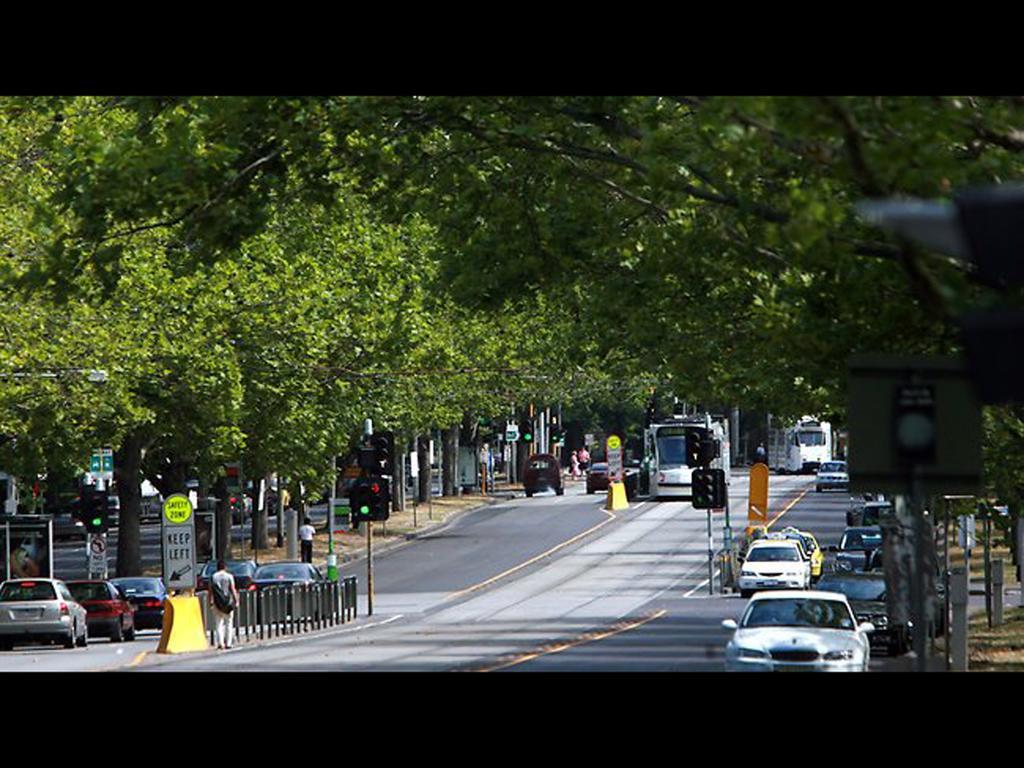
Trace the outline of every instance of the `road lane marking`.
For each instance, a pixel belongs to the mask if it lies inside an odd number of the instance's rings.
[[[683,595],[683,597],[691,597],[694,593],[708,584],[709,580],[707,577],[702,582]],[[713,573],[713,577],[716,577],[720,575],[720,571],[716,569]]]
[[[662,609],[652,614],[638,619],[619,622],[611,628],[606,630],[587,633],[573,640],[544,646],[537,651],[519,655],[508,662],[501,662],[493,666],[475,669],[470,671],[483,672],[490,672],[500,670],[526,662],[539,657],[561,652],[585,644],[598,641],[642,626],[667,614],[667,609]]]
[[[126,666],[130,667],[135,667],[139,665],[149,653],[148,651],[143,651],[136,655],[132,662],[131,662]]]
[[[601,509],[603,513],[608,516],[604,521],[537,555],[532,558],[509,569],[474,585],[455,592],[449,593],[443,600],[449,600],[477,591],[498,581],[566,547],[599,529],[618,518],[613,512]]]
[[[772,519],[765,527],[769,528],[785,514],[809,492],[809,489],[806,489],[784,507],[781,512]]]

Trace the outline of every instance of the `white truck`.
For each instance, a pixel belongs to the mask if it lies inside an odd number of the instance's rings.
[[[832,445],[833,447],[831,424],[806,415],[795,424],[784,429],[776,428],[769,429],[769,441],[767,447],[768,467],[779,473],[809,473],[816,472],[822,463],[833,460]]]
[[[657,499],[676,497],[687,498],[691,496],[692,468],[686,466],[686,430],[695,426],[706,426],[706,416],[670,417],[652,424],[644,430],[644,471],[648,473],[650,498]],[[728,420],[722,416],[710,416],[712,436],[721,444],[720,456],[710,466],[726,470],[726,482],[730,483],[730,445]]]

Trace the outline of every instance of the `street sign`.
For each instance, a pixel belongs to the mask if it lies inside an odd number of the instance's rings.
[[[617,435],[612,434],[606,439],[606,449],[609,479],[613,481],[621,481],[623,478],[623,451],[621,438]]]
[[[196,557],[195,516],[189,499],[181,494],[175,494],[166,499],[163,510],[161,535],[163,558],[163,576],[166,587],[173,590],[194,589],[196,582]]]
[[[886,355],[853,355],[849,362],[849,461],[850,491],[855,492],[907,493],[912,471],[917,473],[920,492],[930,494],[973,494],[978,490],[981,470],[981,408],[963,362],[956,358],[915,357]]]
[[[419,469],[418,452],[414,451],[409,453],[410,461],[410,476],[413,478],[417,478],[419,475]]]
[[[90,473],[98,478],[104,479],[108,482],[113,481],[113,450],[110,448],[97,448],[92,450],[90,458]]]
[[[517,423],[513,422],[507,422],[506,429],[505,438],[507,442],[514,442],[519,440],[519,428]]]
[[[959,524],[958,541],[960,548],[969,551],[975,548],[976,544],[976,534],[975,519],[974,515],[965,515],[959,517]]]
[[[90,534],[88,546],[88,569],[90,577],[106,579],[108,567],[107,562],[107,547],[105,534],[99,533]]]

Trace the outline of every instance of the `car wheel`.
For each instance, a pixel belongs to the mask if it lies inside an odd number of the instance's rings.
[[[80,636],[76,641],[77,647],[87,647],[88,639],[87,629],[82,632]]]
[[[525,491],[526,498],[531,498],[533,495],[533,491],[528,491],[530,490]]]
[[[748,598],[752,596],[753,592],[753,590],[749,590],[741,589],[740,592],[740,596],[743,598]]]
[[[129,629],[125,631],[124,637],[129,642],[134,640],[136,635],[135,630],[134,622],[133,622]]]
[[[586,491],[587,494],[594,494],[595,490],[589,487],[588,487]]]
[[[118,643],[123,642],[124,636],[120,622],[118,622],[115,628],[110,637],[111,642]]]
[[[9,641],[0,641],[0,652],[4,652],[12,650],[13,644]]]
[[[556,491],[556,495],[561,496],[565,495],[564,494],[564,488],[558,488]]]
[[[73,649],[77,642],[77,625],[73,625],[69,633],[67,638],[63,642],[63,647],[67,649]]]

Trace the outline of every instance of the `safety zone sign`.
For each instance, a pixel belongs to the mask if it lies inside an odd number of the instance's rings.
[[[163,559],[163,577],[166,587],[173,590],[194,589],[196,584],[196,562],[195,519],[191,503],[186,495],[176,494],[168,497],[164,504],[161,532],[161,538]]]
[[[609,478],[613,481],[622,481],[623,477],[623,451],[621,438],[617,435],[612,434],[608,437],[606,443],[606,448]]]

